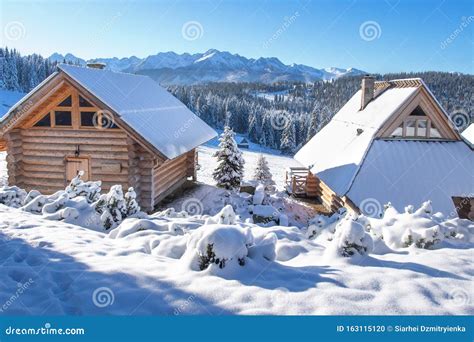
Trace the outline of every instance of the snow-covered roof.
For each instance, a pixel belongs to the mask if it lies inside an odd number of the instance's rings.
[[[356,93],[331,120],[324,128],[320,131],[295,155],[295,159],[303,165],[310,168],[311,172],[316,175],[334,191],[340,196],[345,195],[349,188],[377,131],[390,117],[398,109],[409,99],[414,96],[418,87],[396,87],[387,89],[368,104],[364,109],[360,111],[361,97],[361,89]]]
[[[451,196],[472,197],[474,193],[474,154],[469,147],[463,141],[449,142],[438,142],[387,140],[374,140],[347,195],[363,212],[364,202],[368,206],[374,198],[380,206],[390,202],[398,211],[403,211],[405,206],[411,204],[418,208],[424,201],[432,200],[433,210],[442,212],[446,215],[452,214],[457,215]]]
[[[216,132],[192,112],[181,102],[157,83],[147,76],[116,72],[105,70],[61,64],[59,68],[119,115],[122,120],[169,159],[174,158],[206,142],[216,136]]]
[[[248,144],[248,140],[244,137],[240,136],[235,136],[235,138],[234,138],[237,143],[240,144]]]
[[[472,123],[462,132],[462,136],[472,145],[474,145],[474,123]]]

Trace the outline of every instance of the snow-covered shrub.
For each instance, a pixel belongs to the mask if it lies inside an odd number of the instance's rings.
[[[34,189],[30,190],[26,197],[24,199],[22,204],[25,205],[29,203],[32,200],[37,197],[41,195],[41,193],[37,190]]]
[[[18,208],[22,206],[24,200],[27,196],[27,195],[26,191],[16,186],[3,186],[5,187],[0,187],[0,204],[4,204],[4,205],[16,208]]]
[[[338,255],[345,257],[351,257],[355,255],[366,255],[372,252],[373,248],[373,241],[371,236],[365,231],[364,226],[352,217],[345,217],[336,227],[336,231],[334,235],[333,245],[336,249]]]
[[[51,199],[51,202],[44,204],[42,208],[42,213],[45,214],[49,214],[54,213],[63,208],[66,204],[66,203],[69,199],[69,197],[67,193],[63,192],[63,193],[59,195],[56,199]],[[49,198],[46,199],[49,200]]]
[[[40,196],[35,197],[29,202],[20,208],[25,211],[37,214],[41,214],[44,206],[48,201],[48,196],[42,195],[38,195]]]
[[[254,223],[260,223],[267,224],[271,222],[274,222],[278,224],[280,220],[280,212],[275,208],[271,205],[255,205],[251,208],[252,214],[252,216]]]
[[[381,236],[387,245],[392,248],[405,248],[413,245],[418,248],[429,249],[438,246],[444,239],[457,239],[469,241],[470,233],[464,229],[460,219],[450,220],[447,221],[441,213],[433,213],[431,201],[426,201],[417,210],[411,205],[405,207],[404,213],[400,213],[393,207],[389,207],[385,212],[383,219],[369,219],[371,228],[376,235]]]
[[[70,198],[74,198],[78,196],[82,196],[87,199],[88,203],[92,203],[98,200],[101,190],[101,181],[91,181],[85,182],[80,178],[84,175],[84,171],[81,170],[76,177],[73,178],[70,183],[65,190],[69,197]]]
[[[326,236],[328,240],[332,240],[336,227],[340,220],[344,218],[347,212],[345,208],[340,208],[337,212],[330,216],[317,215],[309,221],[309,225],[306,231],[306,238],[313,239],[319,236],[324,232],[328,235]]]
[[[171,218],[187,218],[189,215],[186,211],[182,210],[184,211],[177,212],[173,206],[162,211],[154,213],[152,216],[154,217]]]
[[[219,148],[213,156],[217,157],[218,165],[213,173],[213,177],[217,183],[218,186],[228,189],[234,189],[239,187],[243,177],[244,167],[244,160],[240,151],[234,139],[234,132],[230,128],[226,126],[219,140]]]
[[[265,197],[265,189],[263,184],[258,184],[255,189],[255,191],[253,197],[253,204],[256,205],[262,205]]]
[[[406,230],[402,237],[402,242],[404,247],[408,247],[414,245],[419,248],[429,249],[437,244],[442,241],[443,237],[440,232],[440,226],[435,226],[430,228],[416,231],[418,232],[413,232],[410,228]]]
[[[268,188],[274,185],[275,183],[272,178],[272,175],[268,166],[268,163],[266,159],[263,155],[264,154],[260,154],[258,158],[256,167],[253,179],[258,182],[263,184],[264,186]]]
[[[226,205],[225,207],[221,209],[221,211],[212,217],[208,217],[206,221],[206,224],[223,224],[230,225],[235,224],[236,219],[236,215],[231,205]]]
[[[204,226],[194,232],[188,246],[196,251],[199,270],[205,270],[211,265],[215,264],[218,268],[224,268],[228,263],[233,262],[241,266],[245,265],[248,249],[253,242],[253,238],[250,232],[244,230],[237,226],[225,225],[212,225]]]
[[[124,195],[121,185],[114,185],[107,194],[104,194],[100,196],[98,201],[94,204],[96,211],[101,214],[101,220],[103,225],[106,230],[117,227],[122,221],[122,220],[139,212],[140,208],[136,201],[136,194],[133,188],[129,188],[126,194]]]
[[[79,212],[76,208],[68,207],[61,209],[58,211],[49,214],[43,213],[45,219],[69,222],[72,222],[79,217],[80,213]]]

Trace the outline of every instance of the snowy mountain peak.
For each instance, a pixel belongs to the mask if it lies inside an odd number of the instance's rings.
[[[52,54],[49,59],[55,62],[71,62],[75,64],[84,65],[88,62],[97,62],[104,63],[109,70],[137,73],[148,75],[164,85],[171,84],[193,84],[209,82],[253,82],[272,83],[282,81],[291,81],[312,82],[320,80],[330,80],[348,75],[360,75],[366,72],[353,68],[346,69],[334,67],[319,69],[296,63],[289,65],[284,64],[276,57],[247,58],[227,51],[220,51],[216,49],[210,49],[205,52],[192,54],[187,53],[179,54],[171,51],[158,53],[144,58],[139,58],[135,56],[122,58],[96,58],[92,60],[86,61],[71,54],[64,55],[57,53]]]

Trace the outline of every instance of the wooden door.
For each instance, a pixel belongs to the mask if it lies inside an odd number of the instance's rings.
[[[90,167],[89,158],[73,157],[68,157],[66,160],[66,178],[67,182],[70,182],[79,172],[80,171],[84,171],[84,175],[80,178],[84,181],[86,181],[90,180]]]

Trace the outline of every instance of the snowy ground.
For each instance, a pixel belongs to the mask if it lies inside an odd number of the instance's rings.
[[[10,315],[51,314],[113,314],[126,315],[151,314],[168,315],[191,314],[412,314],[473,314],[472,297],[472,244],[444,244],[440,249],[430,250],[407,248],[353,260],[326,258],[324,244],[317,240],[308,240],[298,228],[281,227],[263,228],[255,226],[251,228],[254,235],[274,233],[278,238],[276,244],[276,258],[274,262],[249,260],[245,266],[230,265],[226,268],[198,271],[189,268],[184,254],[189,236],[163,229],[120,229],[114,238],[105,234],[62,222],[52,221],[0,205],[0,257],[2,264],[0,295],[1,313]],[[176,222],[184,219],[167,219]]]
[[[249,149],[241,149],[245,162],[245,170],[244,179],[248,180],[252,179],[259,154],[263,153],[268,162],[270,170],[273,175],[273,179],[280,190],[284,190],[285,180],[285,173],[287,168],[291,166],[301,167],[301,164],[289,156],[277,155],[278,152],[270,149],[262,148],[256,144],[251,144]],[[208,184],[216,184],[212,177],[212,173],[217,164],[217,159],[211,156],[216,152],[216,147],[209,145],[199,147],[198,154],[200,168],[198,171],[198,181]]]
[[[336,221],[322,217],[308,223],[313,214],[308,208],[279,192],[266,197],[264,208],[270,207],[280,215],[286,216],[290,226],[271,224],[254,224],[252,214],[257,210],[253,196],[228,192],[214,187],[211,174],[216,161],[211,156],[215,149],[212,145],[199,148],[200,156],[198,178],[202,183],[168,205],[176,209],[147,216],[126,219],[117,228],[107,231],[95,225],[98,213],[79,196],[68,200],[56,214],[44,214],[45,205],[40,206],[38,215],[0,204],[0,314],[17,315],[67,314],[90,315],[114,314],[118,315],[257,314],[425,314],[474,314],[472,278],[473,274],[474,224],[459,220],[447,220],[440,215],[431,215],[429,206],[399,214],[389,208],[384,219],[358,218],[357,222],[340,218]],[[266,155],[278,187],[283,188],[284,169],[294,163],[291,158],[275,155]],[[200,269],[206,247],[212,243],[217,261],[227,259],[223,268],[212,262],[204,270]],[[244,151],[247,179],[251,178],[258,152]],[[367,252],[351,257],[340,256],[341,250],[353,250],[352,243],[358,242]],[[0,153],[0,183],[7,173]],[[221,208],[229,204],[233,206],[237,218]],[[413,240],[422,245],[434,241],[429,250],[413,245]],[[185,209],[189,214],[175,213]]]

